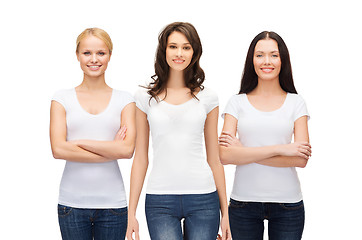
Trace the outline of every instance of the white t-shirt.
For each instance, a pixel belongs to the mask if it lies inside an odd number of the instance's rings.
[[[127,200],[122,177],[119,168],[117,160],[103,163],[85,163],[66,161],[65,167],[60,185],[59,204],[79,208],[122,208],[127,206]],[[82,108],[77,98],[75,89],[61,90],[55,93],[52,100],[59,102],[64,107],[66,112],[67,134],[67,140],[77,140],[84,139],[104,141],[108,141],[113,140],[120,127],[121,121],[121,112],[126,105],[134,101],[132,96],[128,93],[123,91],[113,90],[110,102],[104,111],[96,115],[90,114]]]
[[[231,97],[222,115],[229,114],[238,119],[237,128],[237,132],[241,143],[246,147],[258,147],[291,143],[292,138],[294,131],[294,122],[299,118],[305,115],[309,116],[306,106],[302,97],[296,94],[288,93],[283,105],[277,110],[270,112],[266,112],[260,111],[253,107],[245,94],[235,95]],[[236,166],[234,182],[231,198],[240,201],[267,202],[278,202],[291,203],[303,200],[298,176],[295,167],[282,168],[266,166],[255,163]]]
[[[213,109],[218,106],[218,98],[216,94],[209,89],[205,88],[196,95],[199,100],[194,98],[182,104],[178,105],[169,104],[165,101],[157,102],[153,97],[150,102],[150,96],[145,89],[141,89],[135,93],[136,104],[139,109],[147,114],[147,118],[149,123],[153,146],[153,166],[149,178],[146,192],[149,194],[200,194],[212,192],[216,190],[212,172],[207,162],[204,151],[204,126],[207,115]]]

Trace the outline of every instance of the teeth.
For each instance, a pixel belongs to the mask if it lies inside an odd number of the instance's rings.
[[[89,67],[94,69],[99,68],[99,66],[89,66]]]
[[[174,60],[174,62],[178,63],[182,63],[184,61],[182,60]]]

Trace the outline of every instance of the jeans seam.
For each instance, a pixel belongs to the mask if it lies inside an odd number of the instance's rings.
[[[280,205],[283,209],[288,210],[296,210],[304,207],[304,203],[303,202],[297,206],[293,207],[287,207],[283,204],[285,203],[280,203]]]
[[[58,207],[58,216],[61,217],[65,217],[69,215],[70,215],[70,214],[73,210],[73,208],[72,207],[68,207],[69,208],[69,211],[64,214],[59,214],[59,208],[65,210],[67,207],[67,206],[62,207],[64,208]]]

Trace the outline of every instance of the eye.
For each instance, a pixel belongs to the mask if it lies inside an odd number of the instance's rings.
[[[262,57],[264,55],[260,54],[256,54],[255,57]]]
[[[277,58],[280,56],[277,54],[273,54],[272,57]]]
[[[174,49],[178,48],[174,45],[169,45],[169,48]]]
[[[89,53],[91,52],[87,51],[83,53],[84,55],[89,56],[91,54]]]
[[[107,53],[104,52],[98,52],[98,55],[103,56]]]
[[[184,49],[187,50],[191,50],[191,46],[185,46]]]

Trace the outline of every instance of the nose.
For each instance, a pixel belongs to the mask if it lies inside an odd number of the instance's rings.
[[[180,46],[177,50],[177,57],[181,57],[182,55],[182,49]]]
[[[92,60],[91,58],[92,63],[96,63],[97,61],[97,54],[92,54]]]
[[[265,58],[265,64],[270,64],[270,56],[266,55]]]

